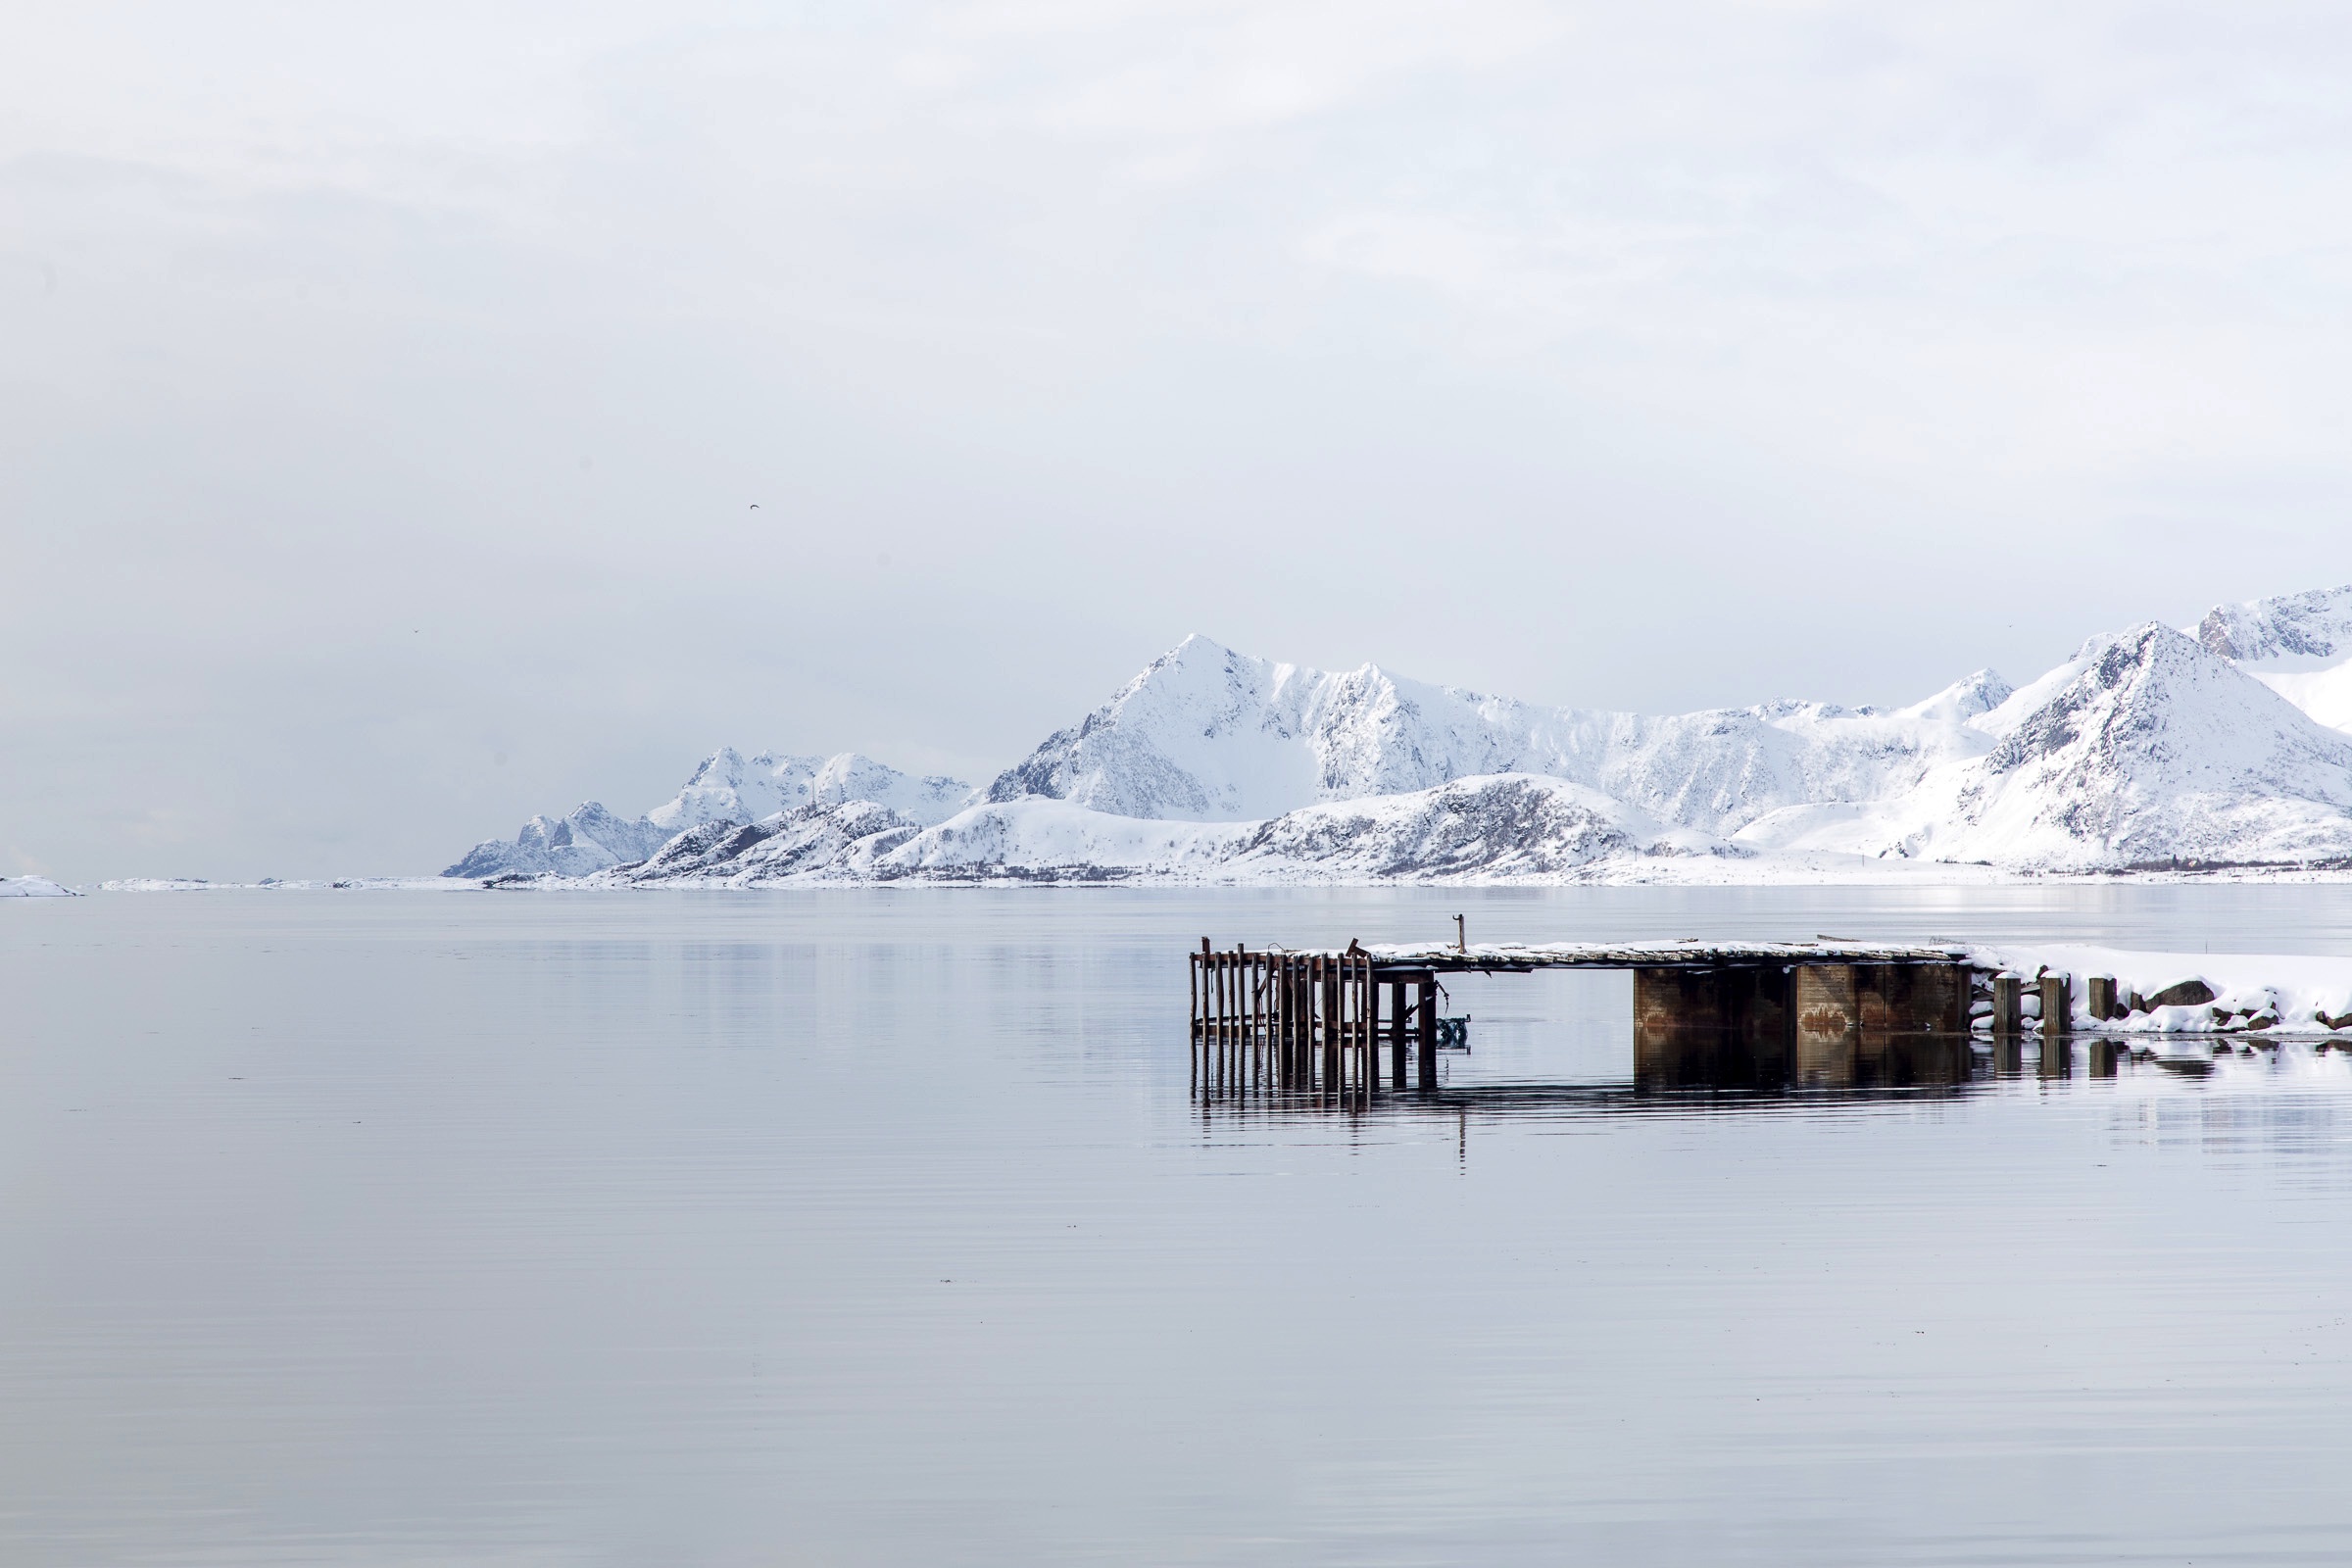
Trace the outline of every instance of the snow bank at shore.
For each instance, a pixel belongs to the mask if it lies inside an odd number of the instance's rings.
[[[2253,1032],[2352,1035],[2352,957],[2292,955],[2149,953],[2081,945],[1972,949],[1972,961],[1982,968],[2016,973],[2030,983],[2046,973],[2070,980],[2072,1025],[2077,1031],[2154,1036]],[[2127,1017],[2097,1020],[2088,1012],[2088,978],[2103,975],[2115,979],[2119,1004],[2132,1009]],[[1989,1016],[1979,1015],[1978,1028],[1989,1029]],[[2039,1018],[2032,1017],[2028,1027],[2039,1029]]]

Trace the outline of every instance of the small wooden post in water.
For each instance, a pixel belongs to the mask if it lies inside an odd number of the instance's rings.
[[[1217,1080],[1221,1087],[1224,1079],[1228,1021],[1230,1001],[1228,991],[1228,974],[1226,956],[1223,953],[1213,953],[1211,958],[1216,1000],[1216,1017],[1214,1036]]]
[[[2104,1022],[2119,1016],[2117,1005],[2117,984],[2112,976],[2093,975],[2087,979],[2087,1010],[2093,1019]]]
[[[1284,1083],[1291,1090],[1311,1086],[1312,1074],[1308,1049],[1312,1037],[1313,1021],[1308,976],[1311,969],[1311,958],[1304,956],[1286,958],[1284,1001],[1286,1011],[1284,1055]]]
[[[2072,1033],[2072,1002],[2070,977],[2058,974],[2045,974],[2040,981],[2041,1019],[2044,1038],[2065,1037]]]
[[[2023,978],[2015,974],[2003,973],[1993,979],[1993,1029],[1996,1036],[2014,1036],[2022,1032],[2023,1024],[2022,994]]]
[[[1393,1087],[1398,1091],[1407,1087],[1406,1021],[1405,983],[1399,979],[1390,982],[1389,1011],[1391,1015],[1390,1034]]]
[[[1251,1088],[1257,1087],[1261,1074],[1266,1028],[1268,996],[1264,977],[1267,967],[1267,958],[1261,955],[1253,957],[1250,966],[1249,979],[1251,1012],[1248,1051],[1250,1067],[1249,1081]]]
[[[1419,1005],[1417,1011],[1417,1068],[1419,1088],[1425,1093],[1434,1092],[1437,1086],[1437,988],[1434,974],[1425,974],[1419,984]]]
[[[1338,1090],[1342,1080],[1341,989],[1337,963],[1326,958],[1318,960],[1322,980],[1323,1058],[1324,1087],[1327,1093]]]

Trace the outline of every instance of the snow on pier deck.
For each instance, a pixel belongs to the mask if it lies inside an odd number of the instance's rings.
[[[1616,943],[1378,945],[1356,948],[1356,955],[1369,957],[1376,972],[1391,969],[1434,970],[1440,972],[1520,972],[1551,968],[1619,969],[1712,969],[1838,964],[1955,964],[1973,961],[1977,951],[1961,944],[1904,945],[1824,938],[1808,942],[1728,942],[1688,939],[1669,942]],[[1342,956],[1338,950],[1322,956]]]

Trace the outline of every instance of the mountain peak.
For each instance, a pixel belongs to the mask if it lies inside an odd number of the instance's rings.
[[[1991,668],[1982,668],[1968,675],[1922,701],[1897,710],[1900,715],[1954,723],[1964,723],[1993,710],[2014,695],[2014,688]]]
[[[2195,639],[2209,652],[2240,663],[2342,659],[2352,655],[2352,584],[2338,587],[2214,607],[2194,630]]]

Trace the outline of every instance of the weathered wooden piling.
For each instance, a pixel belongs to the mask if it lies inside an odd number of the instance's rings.
[[[2113,976],[2093,975],[2086,980],[2086,1008],[2093,1020],[2103,1022],[2121,1016],[2117,1004],[2117,982]]]
[[[1389,985],[1390,1040],[1393,1089],[1400,1091],[1407,1087],[1406,1026],[1405,983],[1402,979],[1393,979]]]
[[[1437,984],[1434,974],[1423,974],[1418,985],[1419,1000],[1416,1014],[1416,1086],[1424,1093],[1434,1092],[1438,1085],[1437,1054]]]
[[[2039,981],[2042,1030],[2045,1039],[2070,1035],[2072,1030],[2072,1002],[2070,977],[2062,974],[2044,974]]]
[[[2004,972],[1993,979],[1993,1030],[1997,1037],[2015,1037],[2023,1032],[2023,976]]]

